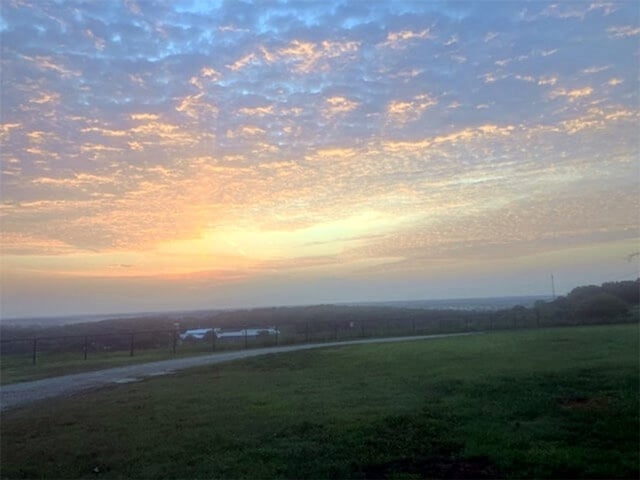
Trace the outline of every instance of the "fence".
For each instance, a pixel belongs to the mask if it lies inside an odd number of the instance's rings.
[[[108,358],[115,355],[132,357],[141,353],[162,353],[170,355],[192,354],[225,350],[232,350],[304,343],[349,340],[363,338],[469,332],[559,326],[580,324],[609,323],[600,319],[578,322],[574,319],[558,318],[542,315],[534,310],[524,309],[514,309],[498,312],[463,312],[434,315],[424,319],[418,315],[414,318],[401,320],[390,318],[372,321],[360,320],[314,320],[286,323],[265,334],[249,334],[249,330],[268,331],[264,326],[234,330],[238,335],[230,336],[213,334],[213,327],[207,327],[208,332],[201,339],[181,338],[179,329],[134,331],[113,333],[20,338],[2,338],[0,352],[4,363],[10,356],[14,365],[19,357],[35,365],[44,360],[55,361],[101,358]],[[637,322],[637,315],[618,318],[614,322],[626,321]]]

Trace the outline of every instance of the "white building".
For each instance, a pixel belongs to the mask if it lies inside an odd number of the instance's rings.
[[[213,331],[218,339],[239,339],[247,337],[255,338],[256,337],[266,335],[278,335],[280,332],[274,327],[267,327],[263,328],[249,328],[236,330],[217,328],[204,328],[187,330],[179,335],[182,340],[190,339],[201,340],[213,330]]]

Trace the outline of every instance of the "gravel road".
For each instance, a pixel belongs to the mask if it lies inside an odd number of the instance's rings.
[[[114,384],[134,382],[149,377],[169,374],[179,370],[195,367],[216,364],[234,360],[264,355],[310,349],[373,343],[380,343],[423,340],[475,334],[473,333],[463,333],[459,334],[448,334],[406,337],[374,338],[361,340],[306,344],[237,351],[200,356],[174,359],[107,369],[26,382],[11,384],[0,387],[0,410],[4,411],[49,398],[69,395]]]

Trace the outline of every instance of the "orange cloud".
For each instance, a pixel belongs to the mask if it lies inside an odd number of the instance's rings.
[[[387,113],[391,121],[403,123],[417,119],[421,117],[424,111],[432,106],[437,105],[437,100],[426,94],[422,94],[414,97],[408,101],[393,101],[388,104],[387,109]]]
[[[568,98],[570,102],[573,102],[584,97],[590,96],[593,92],[593,89],[590,87],[585,87],[568,90],[563,88],[552,91],[549,95],[550,98],[553,99],[560,97],[564,97]]]
[[[326,40],[318,43],[309,42],[305,42],[298,40],[293,40],[289,45],[280,49],[276,52],[278,60],[293,64],[295,72],[302,73],[309,73],[324,61],[335,59],[348,55],[356,53],[360,47],[360,42],[350,41],[346,42],[330,41]],[[327,67],[321,65],[322,69]]]
[[[30,103],[34,103],[40,105],[51,103],[58,103],[60,99],[60,94],[55,92],[52,93],[48,92],[41,92],[39,96],[30,100]]]
[[[275,115],[274,105],[268,105],[270,106],[256,107],[244,107],[239,109],[238,112],[243,115],[261,117],[269,115]]]
[[[77,77],[81,75],[81,72],[76,70],[72,70],[65,67],[54,62],[53,58],[50,56],[29,56],[23,55],[22,58],[34,64],[38,68],[42,70],[48,70],[53,71],[57,73],[64,78],[73,77]]]
[[[230,69],[235,72],[240,70],[257,60],[257,57],[255,53],[251,53],[242,57],[232,64],[225,65]]]
[[[325,99],[325,115],[332,116],[332,115],[348,113],[356,109],[359,105],[359,103],[342,96],[333,96]]]

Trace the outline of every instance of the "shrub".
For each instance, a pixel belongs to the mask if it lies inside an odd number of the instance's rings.
[[[606,293],[599,293],[584,300],[577,305],[575,309],[575,314],[581,316],[593,319],[612,319],[628,312],[628,305],[621,299],[613,295]]]

